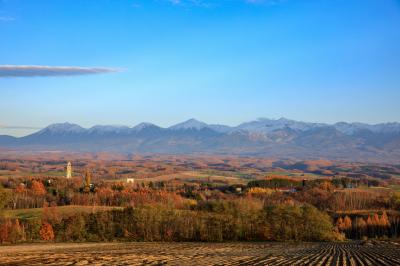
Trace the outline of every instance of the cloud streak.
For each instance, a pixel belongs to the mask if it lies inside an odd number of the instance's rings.
[[[43,128],[37,127],[24,126],[20,126],[4,125],[0,125],[0,129],[14,129],[29,130],[36,130],[41,129]]]
[[[257,5],[261,4],[274,5],[284,2],[286,0],[245,0],[246,3],[251,4]]]
[[[10,21],[14,21],[15,19],[16,18],[5,16],[0,16],[0,21],[6,21],[6,22]]]
[[[115,68],[93,67],[62,66],[48,66],[26,65],[0,65],[0,78],[9,77],[43,77],[66,76],[87,75],[96,74],[100,74],[120,72],[122,70]]]
[[[180,6],[193,6],[208,7],[222,4],[222,1],[210,0],[165,0],[173,5]],[[274,5],[284,1],[285,0],[231,0],[231,2],[236,2],[240,3],[240,2],[253,5],[260,5],[265,4],[270,5]]]

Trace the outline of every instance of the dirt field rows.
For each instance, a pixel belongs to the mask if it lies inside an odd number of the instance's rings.
[[[213,244],[205,243],[157,243],[75,244],[38,244],[14,246],[0,246],[0,265],[7,265],[400,265],[400,245],[392,242],[352,242],[350,243],[304,243],[300,244],[286,243],[217,243]]]

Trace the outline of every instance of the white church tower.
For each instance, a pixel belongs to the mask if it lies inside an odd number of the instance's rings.
[[[68,162],[67,165],[67,169],[66,178],[69,179],[72,177],[72,167],[71,162]]]

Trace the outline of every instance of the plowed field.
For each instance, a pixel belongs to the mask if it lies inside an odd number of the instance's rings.
[[[37,244],[0,247],[0,265],[7,265],[400,265],[400,244],[392,242],[375,242],[322,243],[214,243],[115,243],[87,244]]]

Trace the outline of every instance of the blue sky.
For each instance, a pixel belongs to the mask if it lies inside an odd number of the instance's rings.
[[[43,0],[0,0],[0,65],[12,65],[17,67],[23,65],[48,66],[89,67],[115,69],[117,72],[84,75],[28,77],[0,77],[0,134],[23,135],[52,123],[69,121],[87,127],[97,124],[122,124],[132,126],[143,121],[152,122],[162,126],[167,126],[193,117],[206,122],[233,125],[260,117],[276,118],[285,117],[298,120],[319,122],[356,121],[372,123],[400,121],[400,0],[284,0],[280,1],[244,0],[99,0],[95,1]]]

